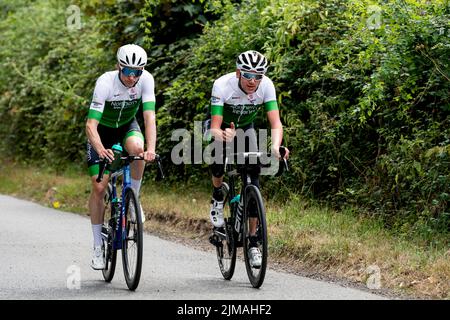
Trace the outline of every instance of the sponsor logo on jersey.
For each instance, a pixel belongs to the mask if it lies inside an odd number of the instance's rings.
[[[228,105],[227,103],[226,107],[231,108],[229,109],[233,114],[242,115],[247,115],[258,111],[260,105],[254,105],[250,104],[244,105],[238,104],[240,105]]]
[[[211,104],[219,103],[220,99],[219,97],[212,96],[211,99]]]
[[[101,109],[103,105],[102,103],[96,101],[92,101],[91,106],[92,109]]]
[[[130,108],[135,106],[136,105],[136,101],[111,101],[111,106],[113,109]]]

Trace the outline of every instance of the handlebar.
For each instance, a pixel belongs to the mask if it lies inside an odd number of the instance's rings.
[[[271,153],[259,152],[241,152],[239,153],[233,153],[229,154],[230,156],[235,157],[242,157],[246,160],[251,159],[249,158],[255,157],[259,159],[261,157],[266,156],[270,158],[272,156]],[[288,163],[287,159],[284,158],[286,154],[286,149],[284,146],[280,146],[279,151],[281,157],[280,160],[280,168],[276,176],[280,176],[281,175],[285,172],[289,171]],[[270,167],[271,164],[269,164],[265,165],[258,162],[256,165],[261,167],[265,167],[266,166]],[[226,158],[225,163],[228,163],[228,158]]]
[[[286,154],[286,148],[284,146],[280,146],[279,151],[282,161],[284,169],[283,172],[285,171],[288,172],[289,170],[287,159],[284,158]]]
[[[107,158],[102,159],[104,160],[100,160],[99,165],[99,173],[96,182],[99,183],[102,181],[103,177],[105,171],[108,166],[109,162]],[[121,167],[128,165],[132,162],[136,160],[144,160],[144,158],[139,156],[135,156],[129,155],[127,156],[123,156],[120,158],[122,162]],[[156,153],[155,160],[157,164],[161,179],[164,179],[165,177],[162,165],[161,157],[157,154]]]

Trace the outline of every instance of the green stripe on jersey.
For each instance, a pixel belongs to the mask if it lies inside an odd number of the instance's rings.
[[[211,115],[215,116],[216,115],[222,116],[223,114],[223,106],[217,105],[211,105]]]
[[[153,101],[149,101],[144,103],[143,104],[143,111],[155,111],[155,104],[157,104]]]
[[[90,108],[88,115],[88,119],[94,119],[100,122],[100,121],[102,117],[102,113],[98,111],[91,109]]]
[[[278,106],[277,101],[273,100],[274,101],[269,101],[264,103],[265,111],[267,112],[275,110],[278,110]]]

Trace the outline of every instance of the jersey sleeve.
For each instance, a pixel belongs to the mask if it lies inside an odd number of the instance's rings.
[[[268,82],[265,87],[264,96],[264,108],[266,112],[272,111],[274,110],[278,110],[278,106],[275,88],[272,81],[268,78]]]
[[[211,95],[211,116],[217,115],[222,116],[223,116],[224,97],[216,81],[213,86],[212,92]]]
[[[156,100],[155,96],[154,87],[155,87],[154,83],[154,79],[152,75],[146,71],[146,75],[143,80],[142,95],[143,111],[155,111]]]
[[[101,76],[97,81],[94,91],[88,114],[88,119],[94,119],[98,121],[102,118],[103,111],[105,106],[105,102],[107,99],[109,92],[108,86],[105,82]]]

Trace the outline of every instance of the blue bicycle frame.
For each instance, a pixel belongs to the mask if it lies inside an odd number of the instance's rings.
[[[124,238],[125,240],[126,235],[123,231],[125,228],[125,207],[123,204],[126,190],[131,187],[130,165],[128,164],[119,170],[111,174],[112,193],[112,197],[111,204],[114,208],[114,217],[116,220],[114,241],[113,244],[113,250],[117,250],[122,249],[122,245]],[[121,176],[123,174],[122,190],[120,199],[117,198],[117,190],[116,186],[117,178]]]

